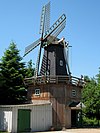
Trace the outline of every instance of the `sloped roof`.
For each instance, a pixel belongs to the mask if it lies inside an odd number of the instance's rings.
[[[73,101],[71,102],[70,102],[68,106],[71,107],[75,107],[80,103],[78,102]]]
[[[79,109],[87,107],[83,104],[85,103],[73,101],[69,103],[68,106],[72,108],[70,109]]]

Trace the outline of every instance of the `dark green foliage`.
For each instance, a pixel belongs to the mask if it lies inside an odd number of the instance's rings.
[[[26,72],[26,76],[28,77],[32,77],[34,74],[35,69],[33,69],[33,65],[35,64],[32,64],[32,60],[30,60],[27,65]]]
[[[24,102],[28,99],[26,99],[26,94],[27,92],[25,87],[23,83],[24,78],[28,76],[29,76],[29,73],[30,74],[32,70],[30,72],[29,69],[25,67],[25,63],[22,62],[22,58],[19,54],[19,50],[17,49],[15,44],[12,42],[9,47],[5,52],[3,57],[1,58],[0,67],[0,104],[19,104]],[[28,75],[27,74],[28,72]]]
[[[83,90],[82,94],[82,98],[84,105],[85,103],[86,108],[83,109],[83,115],[84,113],[83,117],[84,123],[90,125],[99,125],[100,115],[100,73],[95,77],[97,78],[90,78],[87,76],[86,75],[85,79],[87,83]]]

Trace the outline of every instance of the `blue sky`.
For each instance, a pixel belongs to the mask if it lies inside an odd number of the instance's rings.
[[[100,65],[100,58],[99,60],[100,52],[100,0],[51,0],[51,20],[50,24],[52,25],[64,12],[67,16],[67,20],[66,27],[59,36],[59,38],[63,37],[63,35],[72,47],[69,51],[70,55],[69,59],[70,61],[70,68],[73,76],[87,75],[90,77],[94,76],[98,73]],[[48,3],[49,0],[0,0],[0,58],[3,56],[4,52],[8,47],[11,42],[14,41],[17,45],[17,47],[20,51],[20,55],[23,56],[24,54],[24,50],[26,46],[32,43],[40,37],[39,32],[40,22],[41,10],[43,5]],[[25,57],[24,57],[23,61],[28,62],[31,58],[35,64],[36,60],[38,51],[38,47],[29,54]]]

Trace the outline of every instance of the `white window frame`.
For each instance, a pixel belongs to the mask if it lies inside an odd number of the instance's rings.
[[[40,95],[40,89],[35,89],[35,95],[38,96]]]
[[[75,97],[76,97],[76,90],[74,89],[72,89],[72,96]]]
[[[59,62],[60,66],[63,66],[63,60],[60,60]]]

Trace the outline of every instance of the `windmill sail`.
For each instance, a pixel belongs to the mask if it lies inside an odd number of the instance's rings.
[[[49,3],[44,6],[43,5],[41,16],[40,27],[40,31],[38,32],[42,35],[44,32],[45,30],[45,33],[48,29],[49,31],[50,25],[50,1]]]
[[[67,43],[67,46],[64,40],[63,39],[64,49],[64,56],[67,67],[69,75],[71,74],[69,66],[68,57],[68,47],[69,47]],[[66,50],[66,46],[67,48],[67,53]]]
[[[50,26],[50,1],[45,7],[45,33],[49,30]]]
[[[41,39],[39,51],[36,65],[36,76],[39,75],[39,68],[41,55],[41,51],[43,43],[43,40],[44,30],[47,31],[49,29],[50,25],[50,1],[47,5],[43,6],[42,11],[41,17],[40,28]]]
[[[55,39],[61,32],[65,27],[66,23],[66,21],[64,21],[64,22],[60,24],[58,28],[53,32],[54,33],[50,35],[52,36],[49,40],[48,45],[54,41]]]
[[[64,21],[64,22],[60,24],[60,26],[56,29],[52,35],[56,37],[58,36],[65,27],[66,23],[66,21]]]
[[[25,50],[24,56],[25,56],[30,52],[36,47],[40,44],[40,39],[38,39],[38,40],[26,47]]]
[[[36,76],[40,75],[39,74],[39,67],[41,54],[41,48],[42,48],[40,44],[38,55],[36,65]]]
[[[43,6],[41,15],[40,28],[39,34],[42,34],[44,30],[44,26],[45,16],[45,6]]]
[[[66,15],[64,14],[55,22],[45,34],[44,39],[43,37],[44,40],[49,36],[55,32],[56,29],[57,31],[57,27],[58,29],[60,25],[64,22],[65,22],[66,18]]]

